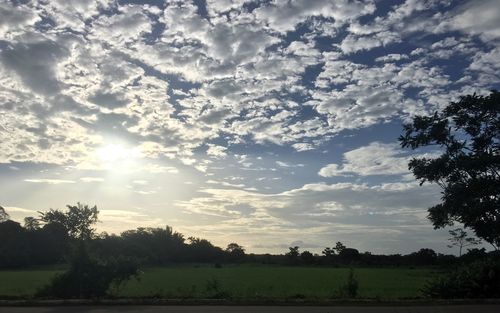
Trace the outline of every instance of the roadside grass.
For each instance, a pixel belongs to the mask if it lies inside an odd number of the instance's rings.
[[[199,266],[175,266],[144,269],[138,280],[131,280],[119,288],[110,290],[113,296],[123,298],[178,298],[191,299],[210,298],[255,299],[293,299],[324,300],[338,297],[337,290],[345,281],[349,272],[349,268],[305,267],[271,266],[224,266],[218,269],[208,265]],[[384,300],[413,299],[421,297],[420,290],[428,279],[436,275],[434,270],[426,268],[354,268],[355,275],[359,282],[358,298]],[[35,292],[60,271],[51,269],[0,271],[0,298],[10,297],[31,298]]]

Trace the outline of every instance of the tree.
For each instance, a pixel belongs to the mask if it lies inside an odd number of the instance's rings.
[[[449,230],[449,234],[451,235],[451,238],[447,239],[452,243],[447,247],[451,248],[455,246],[460,248],[459,249],[459,255],[461,258],[462,254],[462,248],[470,246],[477,245],[481,243],[481,241],[475,238],[471,237],[469,237],[466,231],[465,231],[461,228],[457,228],[453,230]]]
[[[439,147],[443,152],[439,157],[415,157],[409,163],[409,168],[420,182],[421,185],[426,182],[436,183],[443,189],[440,203],[428,209],[428,217],[432,222],[435,228],[441,228],[452,225],[457,222],[473,230],[476,236],[491,244],[497,251],[500,245],[500,104],[500,92],[494,90],[487,96],[469,95],[461,97],[458,102],[452,102],[440,112],[436,112],[430,116],[416,116],[411,123],[404,125],[404,134],[398,138],[403,148],[416,149],[422,147]]]
[[[225,251],[228,252],[232,260],[241,260],[245,255],[245,249],[241,246],[236,243],[229,243]]]
[[[310,252],[306,250],[301,253],[300,256],[301,259],[304,264],[312,264],[314,261],[314,255]]]
[[[337,254],[341,254],[342,251],[346,249],[346,247],[343,243],[339,242],[337,242],[335,248],[331,248],[337,252]]]
[[[335,250],[333,248],[327,247],[322,251],[322,253],[325,257],[329,258],[335,255]]]
[[[62,225],[66,228],[68,235],[74,238],[83,240],[90,239],[94,236],[95,230],[92,226],[98,221],[98,214],[99,212],[96,206],[90,207],[87,205],[82,204],[78,202],[76,206],[67,205],[67,212],[52,209],[47,212],[40,212],[40,220],[45,223],[57,223]]]
[[[24,220],[24,228],[25,228],[30,231],[32,231],[36,230],[40,228],[40,221],[37,219],[33,217],[25,217]]]
[[[418,265],[433,265],[437,259],[437,255],[435,251],[431,249],[427,248],[423,248],[418,251],[410,254],[409,253],[408,257],[413,264]]]
[[[297,246],[293,246],[295,247],[289,247],[289,253],[288,251],[285,255],[289,258],[292,259],[296,259],[299,255],[299,247]]]
[[[353,248],[343,248],[339,253],[339,257],[344,261],[351,263],[359,260],[360,258],[360,254],[358,250]]]
[[[1,205],[0,207],[0,223],[9,220],[10,216],[9,215]]]
[[[30,259],[30,251],[31,251],[28,240],[27,241],[26,230],[18,223],[11,220],[6,220],[0,224],[0,268],[7,267],[20,267],[29,265]]]

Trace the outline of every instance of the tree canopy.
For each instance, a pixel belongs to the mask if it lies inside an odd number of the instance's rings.
[[[437,183],[442,189],[442,202],[428,209],[429,217],[436,229],[458,222],[473,230],[478,237],[493,245],[497,250],[500,245],[500,120],[500,92],[493,90],[487,97],[474,94],[461,97],[459,101],[451,103],[440,112],[436,112],[430,116],[415,116],[412,122],[404,125],[404,134],[399,138],[402,148],[416,149],[420,147],[435,147],[440,149],[441,153],[438,157],[415,157],[409,163],[409,168],[421,184],[428,182]]]
[[[0,222],[3,222],[9,219],[9,216],[5,210],[1,205],[0,208]]]
[[[93,226],[98,220],[98,214],[99,212],[96,206],[91,207],[77,202],[77,205],[67,205],[67,212],[52,209],[47,212],[40,212],[40,220],[48,224],[57,223],[65,227],[69,236],[79,239],[89,239],[93,237],[95,232]]]

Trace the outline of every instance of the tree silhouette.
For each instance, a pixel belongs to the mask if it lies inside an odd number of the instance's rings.
[[[241,260],[245,255],[245,249],[241,246],[236,243],[229,243],[225,251],[229,253],[231,259],[234,260]]]
[[[322,254],[326,257],[328,258],[334,256],[335,254],[335,252],[334,248],[326,247],[327,248],[323,249]]]
[[[92,226],[97,222],[99,212],[96,206],[92,207],[82,204],[78,202],[77,205],[67,205],[67,212],[52,209],[47,212],[39,212],[41,221],[48,224],[53,223],[58,223],[65,227],[69,236],[78,239],[90,239],[94,236],[95,230]]]
[[[300,255],[301,261],[305,264],[312,264],[314,261],[314,255],[310,252],[306,250],[307,251],[303,251]]]
[[[292,259],[296,259],[299,255],[299,246],[295,246],[293,247],[289,247],[289,253],[288,251],[285,255],[289,258]]]
[[[463,248],[469,246],[477,245],[481,243],[481,241],[475,238],[471,237],[469,237],[466,231],[465,231],[461,228],[457,228],[453,230],[449,230],[449,234],[451,235],[451,238],[447,239],[452,243],[447,247],[451,248],[455,246],[459,247],[459,255],[461,258]]]
[[[344,250],[346,249],[346,246],[342,243],[341,242],[337,242],[335,248],[331,248],[334,250],[339,254]]]
[[[40,228],[40,220],[33,217],[25,217],[24,220],[24,228],[25,228],[30,231],[32,231],[36,230]]]
[[[9,220],[10,216],[9,215],[1,205],[0,207],[0,223]]]
[[[413,158],[409,163],[409,168],[421,184],[428,182],[436,183],[443,189],[441,203],[428,209],[429,217],[435,228],[442,228],[458,222],[473,230],[477,236],[489,243],[497,250],[500,244],[500,92],[492,91],[489,96],[468,95],[460,98],[459,102],[452,102],[441,112],[436,112],[430,116],[416,116],[411,123],[404,125],[404,133],[399,139],[402,147],[413,149],[432,146],[444,150],[439,157],[427,157]]]

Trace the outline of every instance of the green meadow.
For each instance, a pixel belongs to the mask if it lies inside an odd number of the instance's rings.
[[[349,268],[305,267],[271,266],[254,266],[242,265],[217,268],[210,266],[178,266],[154,268],[147,268],[142,271],[139,278],[131,280],[119,288],[113,288],[111,295],[123,298],[177,298],[190,299],[213,298],[250,299],[331,299],[337,297],[339,287],[343,285],[349,272]],[[436,274],[434,270],[426,268],[354,268],[355,276],[359,283],[358,298],[388,300],[419,298],[421,289],[427,280]],[[34,270],[0,271],[0,298],[22,297],[27,298],[33,297],[37,289],[47,283],[59,271],[52,269],[38,269]]]

